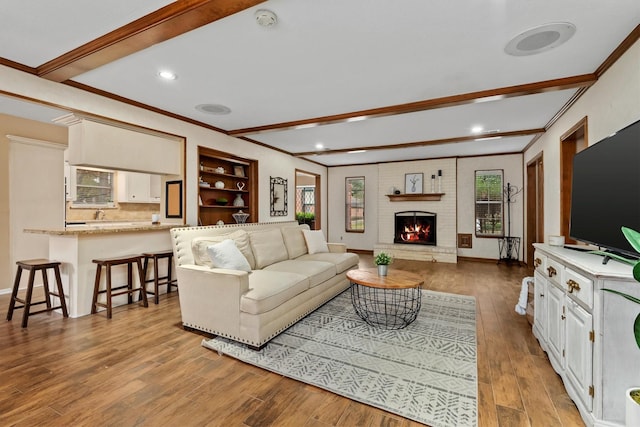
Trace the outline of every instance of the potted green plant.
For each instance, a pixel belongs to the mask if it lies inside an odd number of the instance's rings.
[[[297,220],[299,224],[309,224],[310,228],[313,229],[314,227],[315,216],[313,212],[296,212],[296,220]]]
[[[640,425],[640,387],[632,387],[626,391],[625,401],[626,399],[626,419],[627,425]],[[616,254],[600,251],[594,251],[594,252],[617,260],[633,266],[632,273],[635,280],[640,282],[640,260],[627,258]],[[626,227],[622,227],[622,232],[627,240],[636,252],[640,253],[640,232],[634,230]],[[636,317],[633,324],[633,331],[636,345],[640,350],[640,312]],[[611,289],[605,289],[604,290],[621,296],[630,301],[640,305],[640,299],[626,293]]]
[[[377,265],[378,271],[378,275],[382,276],[386,276],[388,269],[388,265],[392,263],[392,257],[388,254],[384,252],[380,252],[375,256],[374,261],[375,265]]]

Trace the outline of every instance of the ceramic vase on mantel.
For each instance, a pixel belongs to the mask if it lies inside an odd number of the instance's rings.
[[[387,276],[388,269],[388,265],[378,265],[377,267],[379,276]]]
[[[636,393],[640,392],[640,387],[632,387],[634,388],[627,389],[625,395],[625,416],[626,426],[640,426],[640,404],[631,397],[631,393],[635,391]]]

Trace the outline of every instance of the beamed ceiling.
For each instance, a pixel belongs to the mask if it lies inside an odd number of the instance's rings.
[[[265,1],[243,0],[133,1],[62,0],[52,3],[6,0],[0,14],[0,64],[135,105],[330,166],[445,157],[519,153],[532,143],[640,37],[640,1],[618,0],[614,3],[577,0],[446,1],[296,0]],[[6,96],[0,98],[0,112],[48,122],[66,112],[65,106],[45,106]],[[274,16],[277,22],[270,27],[258,26],[257,17],[268,19]],[[524,33],[517,41],[515,55],[506,52],[507,43]],[[160,70],[176,73],[176,80],[162,80]],[[568,40],[553,46],[566,33]]]

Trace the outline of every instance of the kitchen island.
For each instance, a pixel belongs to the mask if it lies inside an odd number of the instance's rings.
[[[96,270],[96,264],[92,263],[93,259],[144,253],[148,251],[172,250],[169,230],[174,227],[183,227],[183,224],[153,224],[149,222],[107,223],[94,222],[84,225],[45,229],[24,229],[28,233],[45,234],[49,236],[49,258],[63,263],[60,268],[67,305],[70,317],[78,317],[90,314]],[[112,282],[115,287],[126,282],[126,266],[113,268]],[[121,295],[113,299],[114,306],[127,304],[127,295]],[[161,271],[166,271],[166,264],[160,264]],[[104,287],[105,274],[103,274],[101,288]],[[135,284],[140,282],[134,273]]]

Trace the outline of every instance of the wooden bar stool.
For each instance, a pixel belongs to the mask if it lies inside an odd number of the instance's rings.
[[[150,294],[154,295],[154,303],[159,304],[159,285],[167,285],[167,293],[171,292],[171,286],[178,287],[177,280],[172,278],[173,250],[165,250],[167,251],[150,252],[146,252],[142,255],[144,259],[143,268],[143,273],[145,280],[145,291]],[[158,260],[167,258],[167,271],[165,276],[159,276]],[[149,260],[153,260],[153,277],[148,279],[148,268]],[[153,291],[147,290],[146,285],[148,283],[153,283],[154,287]]]
[[[141,261],[142,256],[138,255],[128,255],[119,257],[96,259],[91,261],[97,264],[91,314],[97,313],[98,306],[107,308],[107,318],[112,318],[112,297],[120,295],[127,294],[129,305],[133,302],[133,293],[140,291],[144,307],[148,307],[147,297],[144,291],[144,279]],[[127,283],[113,288],[112,279],[112,266],[127,265]],[[133,289],[133,266],[136,265],[138,273],[140,286]],[[106,269],[106,284],[104,290],[100,290],[101,271],[104,266]],[[98,295],[106,292],[106,303],[98,302]]]
[[[33,259],[29,260],[17,261],[17,270],[8,312],[6,317],[9,322],[12,318],[14,309],[24,308],[22,323],[23,328],[27,327],[29,316],[58,309],[61,309],[64,317],[68,317],[68,313],[59,268],[61,262],[44,259]],[[32,297],[35,274],[39,270],[42,272],[43,284],[45,296],[45,300],[33,303],[31,301]],[[23,270],[30,270],[25,298],[22,299],[17,296]],[[55,276],[57,293],[50,291],[47,273],[47,269],[53,269]],[[60,301],[60,306],[52,307],[50,296],[57,296]],[[31,312],[31,306],[45,304],[47,308],[35,312]],[[22,306],[16,306],[16,302],[21,302]]]

